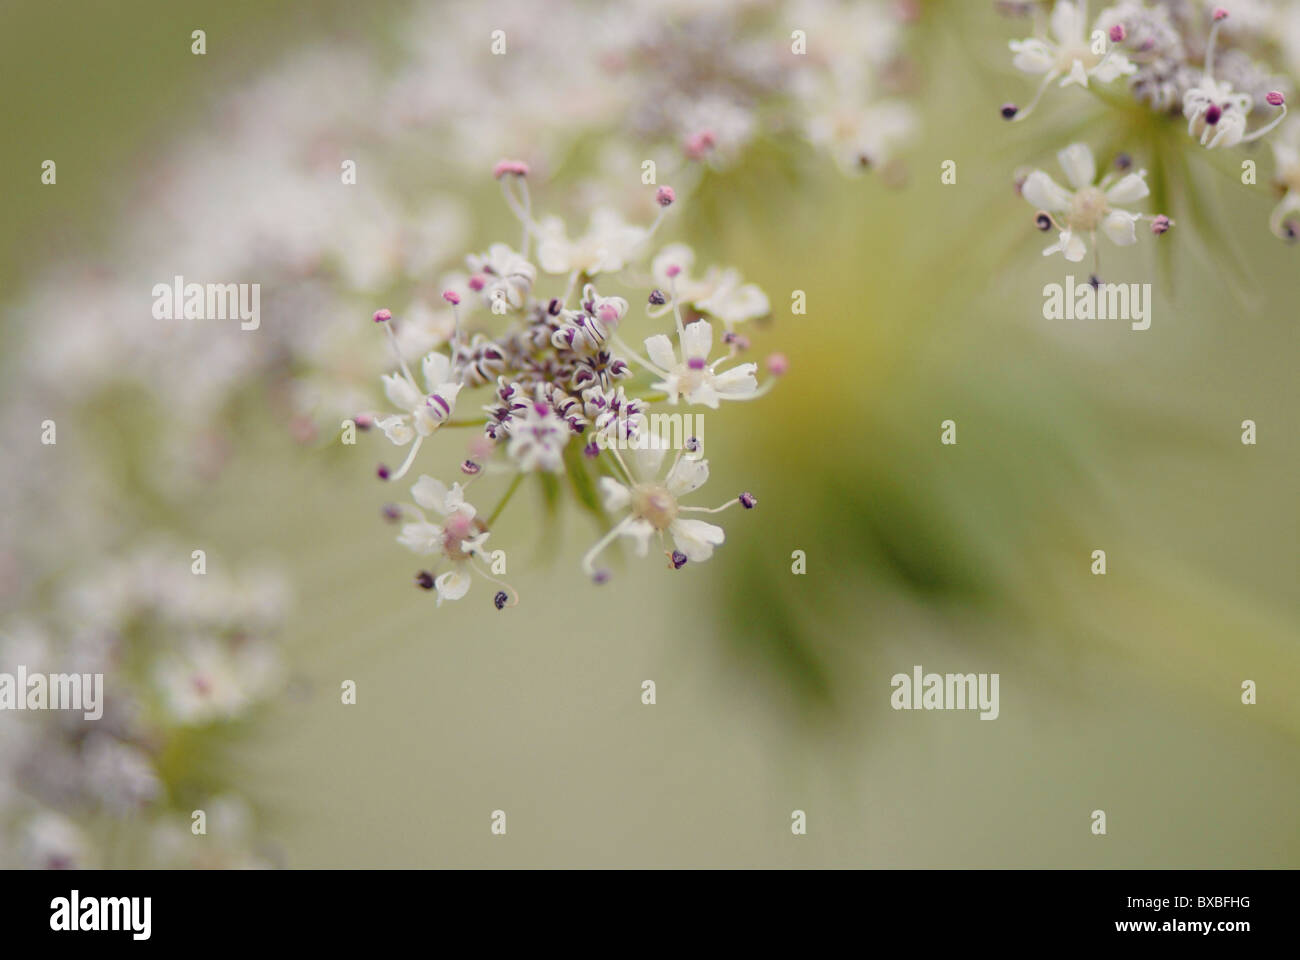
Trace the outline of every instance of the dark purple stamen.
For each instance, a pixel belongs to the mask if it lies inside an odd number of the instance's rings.
[[[381,514],[385,521],[392,523],[397,522],[401,516],[401,509],[395,504],[389,503],[382,506]]]
[[[756,498],[750,493],[746,491],[741,493],[738,498],[741,505],[746,509],[753,509],[757,504]]]
[[[390,472],[388,467],[382,464],[379,464],[376,472],[379,479],[386,480],[390,477]]]
[[[504,591],[498,591],[494,597],[494,604],[497,610],[503,610],[508,601],[508,594]]]
[[[678,550],[674,550],[671,555],[671,559],[674,569],[680,569],[687,563],[688,559],[684,553]]]
[[[433,575],[428,571],[422,571],[417,572],[415,579],[415,584],[422,589],[427,590],[432,590],[435,584]]]

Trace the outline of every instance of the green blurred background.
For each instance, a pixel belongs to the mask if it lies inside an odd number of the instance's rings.
[[[774,321],[755,337],[757,349],[785,351],[793,371],[766,401],[709,415],[713,492],[752,489],[760,509],[727,517],[728,540],[708,567],[677,575],[652,562],[598,590],[581,580],[576,561],[597,530],[575,509],[556,530],[532,529],[523,513],[508,514],[494,537],[527,545],[510,571],[525,605],[490,617],[479,603],[441,608],[409,585],[414,563],[375,517],[388,492],[372,480],[378,440],[314,451],[294,443],[257,395],[235,409],[234,461],[188,505],[181,531],[233,558],[274,556],[290,573],[298,599],[286,636],[294,679],[286,695],[203,758],[249,798],[290,866],[886,866],[1280,867],[1300,865],[1300,650],[1297,646],[1296,254],[1267,233],[1268,187],[1242,188],[1231,171],[1194,157],[1218,213],[1198,223],[1182,203],[1171,235],[1109,258],[1107,281],[1156,281],[1152,329],[1134,333],[1121,321],[1043,321],[1041,287],[1064,278],[1011,184],[1017,167],[1053,164],[1074,119],[1005,127],[995,107],[1025,90],[1005,66],[1008,29],[983,3],[928,4],[913,41],[922,129],[902,188],[841,176],[824,157],[759,147],[738,170],[708,179],[672,234],[758,281],[773,299]],[[221,89],[321,35],[382,49],[406,5],[273,3],[10,4],[0,11],[0,60],[7,75],[3,286],[11,294],[41,260],[104,252],[152,145],[200,124]],[[1002,715],[992,723],[968,713],[891,711],[889,678],[918,664],[939,672],[999,672]],[[1160,130],[1126,149],[1155,169],[1172,141]],[[195,59],[182,39],[197,25],[232,53]],[[59,158],[58,189],[39,187],[39,162]],[[958,422],[958,445],[939,445],[940,421]],[[791,290],[807,291],[808,316],[790,316]],[[808,812],[808,836],[790,835],[791,810]],[[1090,575],[1091,550],[1106,549],[1108,575]],[[493,809],[509,815],[506,838],[488,832]],[[1244,418],[1259,424],[1258,446],[1239,443]],[[339,704],[342,680],[358,683],[358,705]],[[1107,811],[1108,836],[1090,834],[1092,810]],[[1240,683],[1257,681],[1259,704],[1241,705]],[[957,161],[958,184],[940,184],[942,161]],[[794,549],[808,555],[806,576],[789,572]],[[640,686],[654,679],[659,703],[642,706]],[[483,204],[487,227],[503,223],[497,204]]]

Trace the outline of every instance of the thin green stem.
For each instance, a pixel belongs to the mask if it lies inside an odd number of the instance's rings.
[[[521,471],[517,473],[501,499],[486,521],[486,525],[491,528],[515,493],[524,479],[525,473]]]

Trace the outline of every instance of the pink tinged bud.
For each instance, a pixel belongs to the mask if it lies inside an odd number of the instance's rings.
[[[690,136],[686,141],[685,150],[690,159],[699,159],[715,146],[715,137],[712,131],[704,130]]]
[[[468,537],[472,530],[473,520],[466,513],[457,512],[448,517],[444,525],[444,532],[454,540],[460,541]]]
[[[597,313],[600,320],[608,325],[617,322],[619,318],[618,310],[611,304],[603,304],[599,309]]]
[[[485,278],[482,275],[476,274],[471,276],[468,282],[468,285],[471,290],[475,292],[481,292],[484,288],[486,284]]]
[[[391,320],[392,315],[390,310],[386,309],[379,309],[374,313],[373,318],[374,322],[379,323],[383,323]]]
[[[768,357],[766,363],[768,372],[772,375],[778,377],[783,376],[788,370],[789,365],[788,360],[784,354],[780,353],[774,353]]]
[[[1218,7],[1213,10],[1212,16],[1214,21],[1218,22],[1226,19],[1229,15],[1228,11],[1222,7]]]
[[[1272,106],[1279,107],[1285,104],[1285,98],[1283,93],[1279,91],[1271,91],[1266,96],[1266,102]]]
[[[357,429],[364,431],[369,430],[373,423],[373,418],[367,414],[359,414],[353,419]]]
[[[1123,41],[1127,35],[1123,24],[1114,24],[1109,31],[1109,39],[1114,43],[1119,43]]]
[[[529,174],[529,169],[526,163],[519,161],[502,160],[496,164],[493,170],[493,177],[499,180],[504,176],[510,175],[514,176],[525,177]]]
[[[663,207],[669,207],[675,200],[675,192],[671,186],[661,186],[656,193],[656,201]]]
[[[665,273],[670,278],[676,278],[681,272],[681,267],[675,264],[667,267]]]
[[[444,300],[453,305],[458,305],[461,301],[460,296],[453,290],[446,290],[442,295]]]
[[[1161,235],[1167,232],[1172,227],[1172,222],[1166,215],[1159,215],[1154,218],[1151,228],[1153,234],[1157,235]]]
[[[1222,109],[1216,104],[1211,104],[1205,114],[1205,121],[1208,125],[1213,126],[1219,122],[1222,116]]]

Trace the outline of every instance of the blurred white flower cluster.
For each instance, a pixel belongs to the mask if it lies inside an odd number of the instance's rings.
[[[1257,0],[1217,3],[1194,0],[1122,0],[1101,6],[1092,18],[1087,0],[1055,0],[1049,3],[999,3],[1004,14],[1033,18],[1032,36],[1009,41],[1015,69],[1040,79],[1028,104],[1005,103],[1001,115],[1012,123],[1026,120],[1046,99],[1057,99],[1059,110],[1083,118],[1094,108],[1114,116],[1130,139],[1137,128],[1134,109],[1147,111],[1151,129],[1169,121],[1185,123],[1185,148],[1215,150],[1247,145],[1273,134],[1284,122],[1300,59],[1300,9],[1294,3]],[[1031,189],[1024,196],[1040,207],[1039,228],[1059,230],[1059,241],[1044,252],[1062,251],[1068,260],[1080,261],[1100,230],[1121,247],[1137,242],[1130,225],[1140,218],[1110,205],[1140,199],[1148,193],[1128,171],[1129,154],[1116,157],[1122,181],[1110,190],[1093,188],[1084,168],[1095,168],[1089,151],[1087,163],[1074,164],[1073,196],[1048,187],[1041,170],[1019,179]],[[1274,181],[1281,197],[1270,218],[1271,230],[1279,237],[1293,242],[1300,233],[1294,214],[1300,209],[1296,159],[1300,133],[1294,122],[1273,141]],[[1165,233],[1174,222],[1166,216],[1147,217],[1155,234]],[[1086,146],[1074,145],[1061,155],[1082,157]]]
[[[618,512],[610,536],[626,535],[641,552],[659,535],[676,566],[708,557],[722,533],[677,502],[708,475],[698,450],[679,451],[663,477],[641,452],[589,451],[594,437],[630,432],[650,403],[710,406],[761,392],[738,327],[769,312],[766,295],[734,269],[697,269],[686,246],[655,247],[645,213],[657,191],[643,179],[648,161],[681,201],[771,146],[809,145],[848,171],[878,170],[888,184],[901,178],[900,150],[915,131],[904,37],[916,3],[835,0],[635,0],[615,6],[576,0],[454,0],[416,10],[397,26],[398,50],[332,41],[300,49],[229,94],[175,142],[152,145],[140,181],[120,190],[109,251],[73,246],[6,304],[10,323],[0,370],[8,389],[0,420],[6,450],[26,451],[43,421],[59,424],[58,445],[0,460],[0,597],[9,611],[4,637],[34,637],[62,669],[101,641],[110,707],[91,735],[44,711],[0,728],[0,860],[58,867],[113,859],[96,845],[99,811],[165,816],[177,772],[159,752],[194,728],[225,728],[284,685],[270,626],[281,609],[261,592],[273,574],[227,584],[192,576],[178,541],[160,550],[140,541],[141,516],[165,534],[194,494],[219,477],[246,432],[269,425],[307,446],[324,446],[342,420],[376,408],[375,372],[397,347],[376,427],[409,452],[471,408],[468,391],[491,392],[482,426],[483,473],[568,473],[575,461],[602,483],[582,494],[588,507]],[[465,499],[465,486],[417,483],[402,542],[444,563],[429,583],[443,599],[465,592],[468,571],[484,565],[489,520]],[[485,170],[500,156],[515,156],[563,190],[566,220],[532,217],[518,171],[502,173],[523,238],[491,245],[452,270],[479,230],[475,209]],[[183,276],[214,284],[260,284],[262,323],[255,331],[214,320],[159,320],[150,311],[149,290]],[[654,319],[672,314],[672,328],[645,339],[643,356],[617,342],[630,303],[612,286],[653,258],[639,294]],[[365,304],[393,304],[387,345],[354,322]],[[58,761],[30,761],[41,742]],[[559,278],[554,291],[538,294],[546,276]]]
[[[168,824],[175,801],[205,807],[205,783],[173,775],[169,768],[204,758],[230,722],[246,718],[263,700],[279,691],[283,667],[274,637],[287,611],[288,591],[273,570],[249,570],[236,580],[215,570],[198,577],[179,558],[189,555],[179,543],[161,538],[79,574],[61,589],[47,618],[8,621],[0,628],[0,661],[8,673],[20,668],[28,674],[104,676],[98,717],[67,710],[7,710],[0,728],[0,855],[8,865],[40,867],[114,866],[101,824],[120,819],[150,834]],[[229,855],[236,853],[225,836],[219,846]]]

